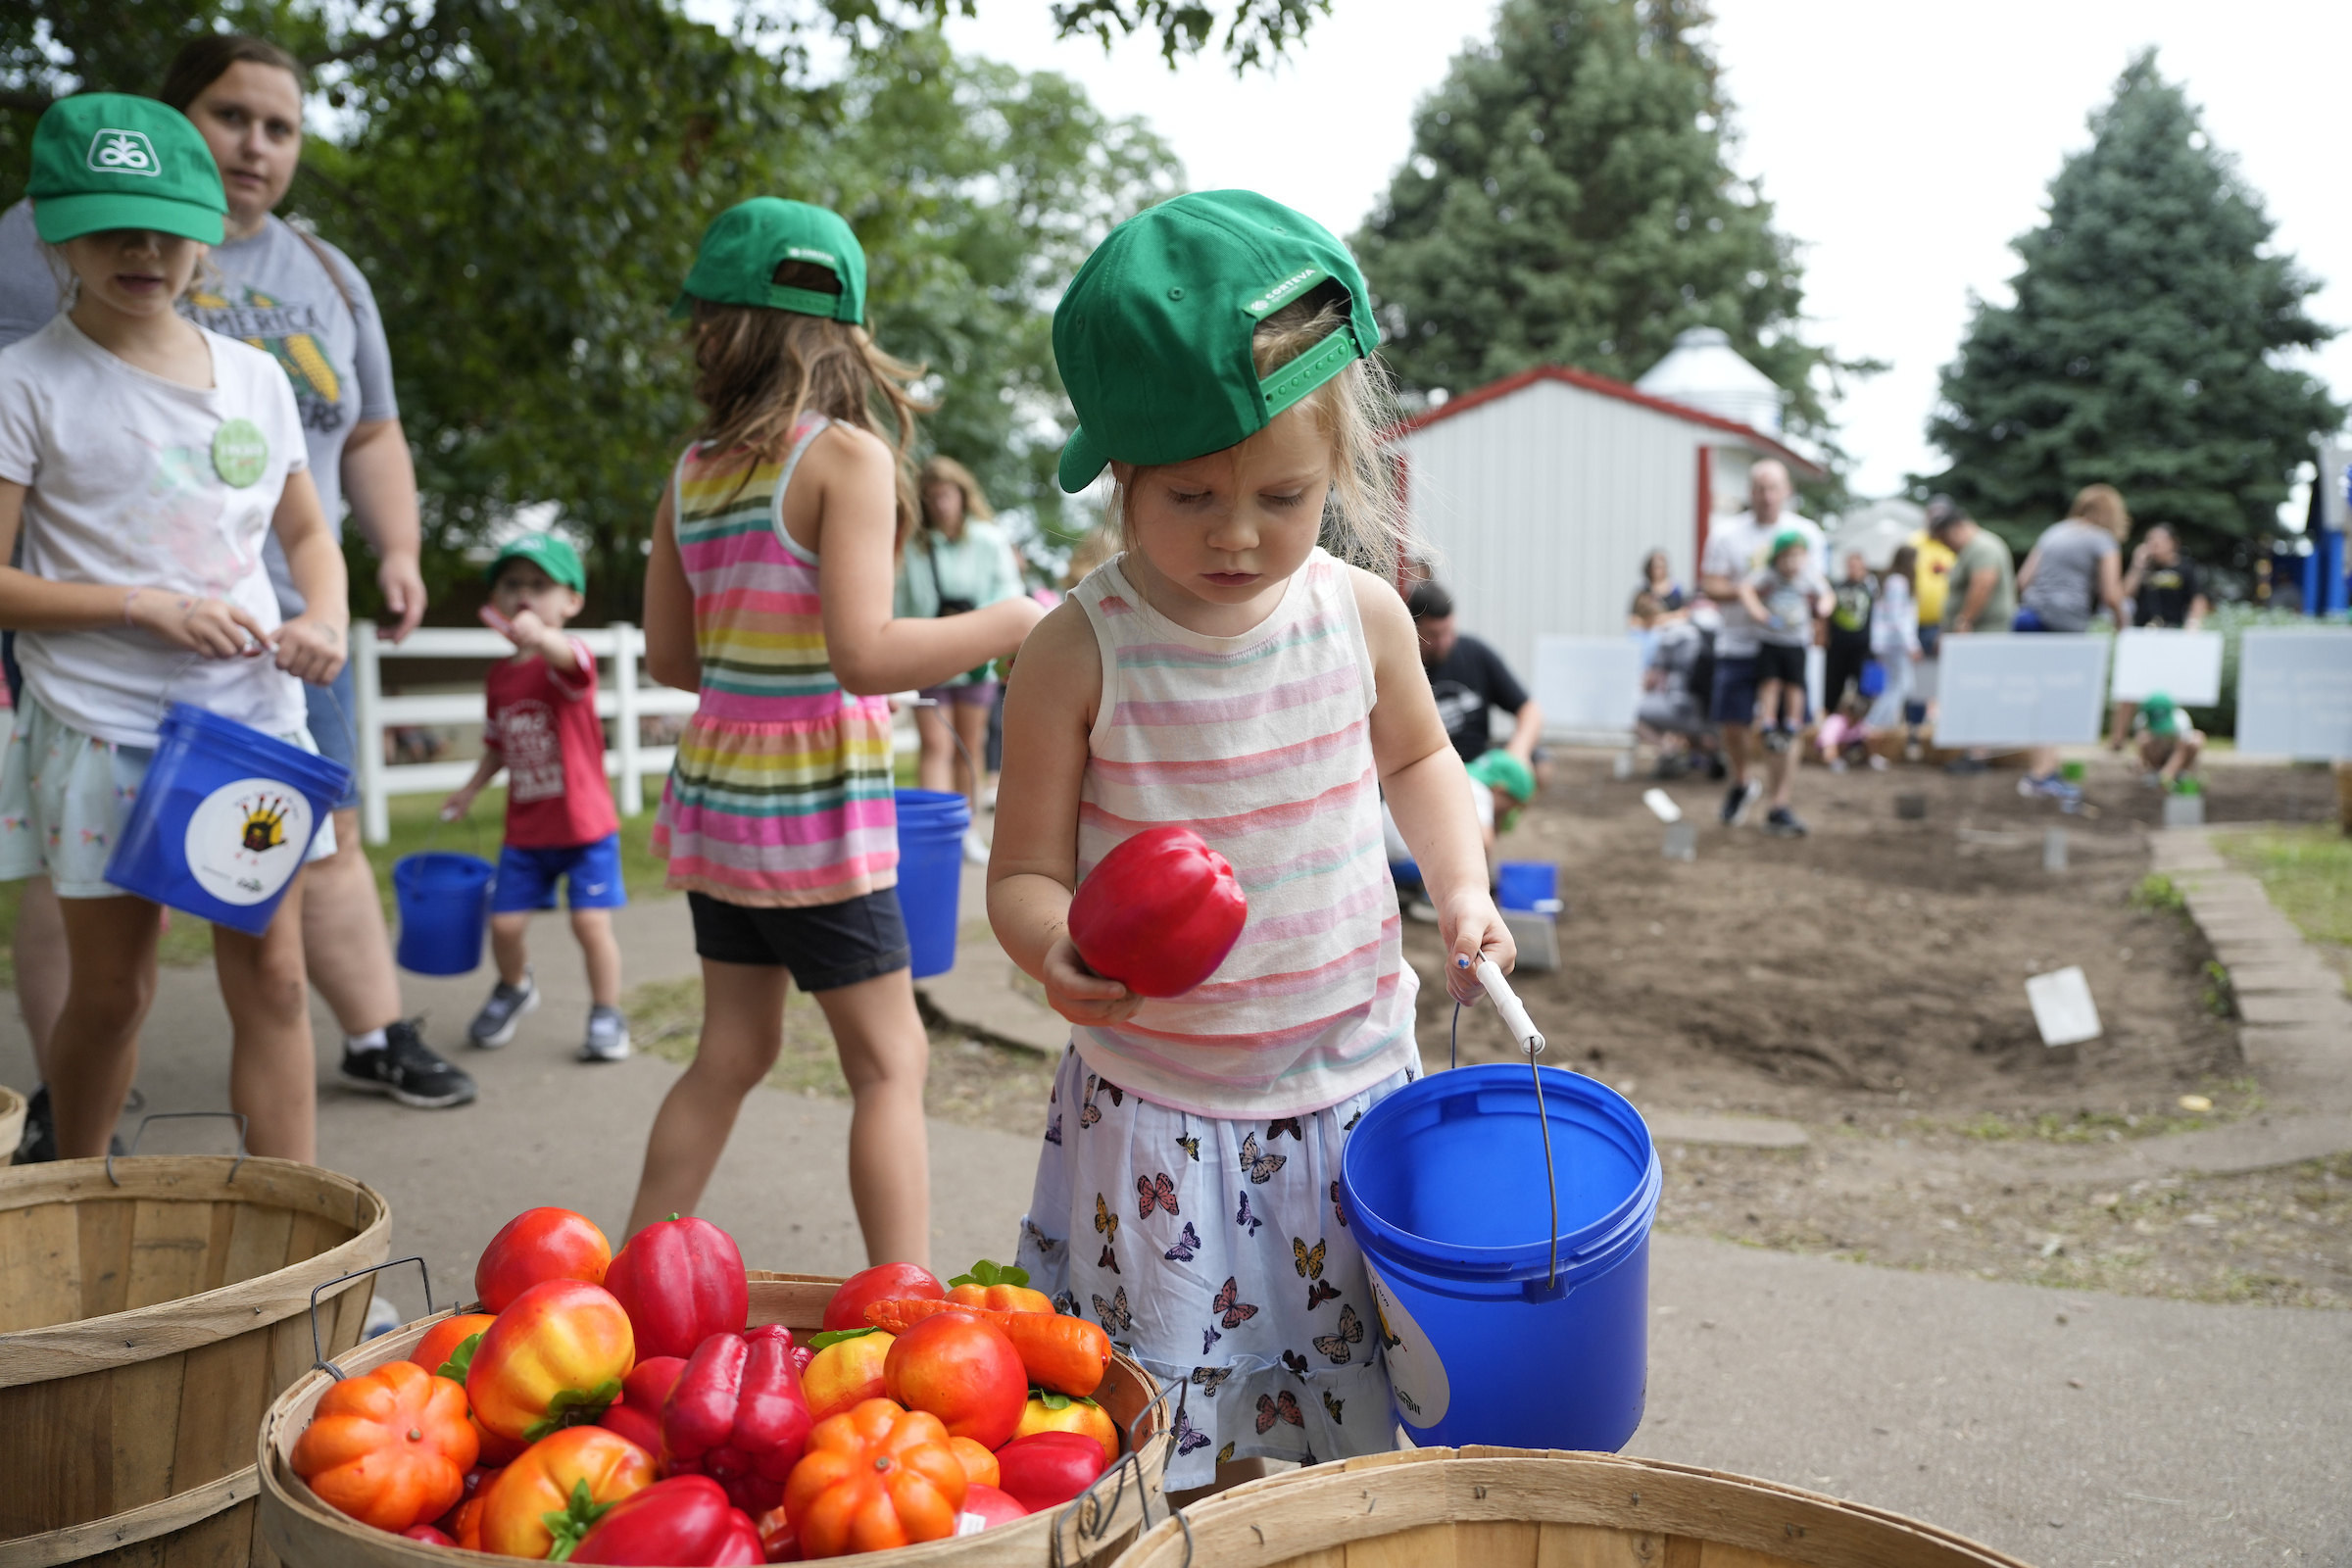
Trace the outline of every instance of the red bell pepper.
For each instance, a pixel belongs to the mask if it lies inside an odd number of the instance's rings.
[[[607,1408],[596,1424],[617,1433],[653,1454],[661,1452],[661,1413],[667,1396],[687,1363],[682,1357],[660,1356],[640,1361],[623,1380],[621,1396]]]
[[[792,1336],[782,1325],[767,1325],[741,1334],[712,1335],[697,1348],[663,1405],[662,1458],[665,1474],[704,1474],[720,1483],[735,1505],[756,1517],[781,1503],[785,1482],[802,1453],[813,1421],[790,1361]]]
[[[1068,1432],[1044,1432],[1016,1439],[996,1450],[1001,1476],[1000,1487],[1030,1513],[1068,1502],[1105,1471],[1102,1447],[1094,1437]]]
[[[713,1333],[742,1334],[748,1320],[748,1284],[742,1256],[729,1234],[700,1217],[675,1217],[649,1225],[630,1238],[606,1271],[602,1284],[619,1300],[630,1318],[639,1357],[687,1357]]]
[[[705,1475],[682,1475],[662,1481],[619,1501],[592,1527],[567,1559],[576,1564],[649,1565],[653,1568],[718,1568],[722,1565],[755,1565],[767,1560],[760,1532],[753,1519],[730,1502],[722,1487]]]
[[[1119,981],[1140,997],[1168,998],[1184,995],[1209,979],[1239,939],[1247,919],[1247,900],[1230,863],[1190,828],[1167,824],[1133,834],[1105,855],[1080,884],[1068,908],[1068,932],[1082,958],[1095,973]]]

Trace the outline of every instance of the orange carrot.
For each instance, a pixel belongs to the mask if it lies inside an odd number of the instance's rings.
[[[994,1324],[1009,1337],[1032,1382],[1051,1392],[1090,1397],[1100,1386],[1113,1352],[1104,1331],[1086,1319],[1047,1312],[1005,1311],[978,1308],[944,1300],[897,1298],[868,1303],[865,1309],[866,1323],[894,1334],[902,1333],[916,1322],[942,1312],[965,1312]]]

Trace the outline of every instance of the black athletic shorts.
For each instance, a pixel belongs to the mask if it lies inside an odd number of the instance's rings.
[[[1807,678],[1807,651],[1804,647],[1762,642],[1759,647],[1756,662],[1756,677],[1758,681],[1775,680],[1804,688]]]
[[[816,993],[858,983],[910,966],[910,949],[896,890],[885,889],[843,902],[819,906],[751,906],[729,904],[695,890],[687,895],[701,957],[735,964],[787,967],[804,992]]]

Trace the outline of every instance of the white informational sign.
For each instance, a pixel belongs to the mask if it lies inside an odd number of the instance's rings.
[[[1620,636],[1540,635],[1537,641],[1533,696],[1542,707],[1545,731],[1625,733],[1633,730],[1642,669],[1642,648],[1636,640]]]
[[[2329,760],[2352,759],[2352,631],[2282,628],[2249,628],[2240,636],[2236,745],[2239,753]]]
[[[1942,748],[2087,744],[2099,739],[2104,715],[2108,639],[2090,634],[1946,635],[1939,646],[1939,707],[1935,731],[1936,744]]]
[[[2111,695],[2113,701],[2140,702],[2160,692],[2181,707],[2210,707],[2220,701],[2224,639],[2220,632],[2130,627],[2117,634]]]
[[[2083,971],[2077,965],[2031,977],[2026,982],[2029,1003],[2045,1047],[2057,1047],[2078,1044],[2098,1038],[2103,1029]]]

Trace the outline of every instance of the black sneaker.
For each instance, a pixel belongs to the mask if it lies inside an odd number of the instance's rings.
[[[21,1137],[13,1161],[20,1165],[54,1161],[58,1157],[54,1115],[47,1087],[43,1084],[37,1087],[27,1101]]]
[[[1983,759],[1963,757],[1946,762],[1943,769],[1948,775],[1959,776],[1970,776],[1984,773],[1988,770],[1989,764]]]
[[[1746,784],[1735,781],[1729,787],[1720,811],[1720,819],[1724,825],[1731,826],[1737,822],[1746,806]]]
[[[367,1092],[387,1094],[403,1104],[417,1108],[444,1108],[467,1103],[477,1097],[475,1081],[425,1046],[413,1020],[400,1020],[386,1026],[387,1046],[375,1051],[354,1052],[347,1043],[339,1079],[348,1087]]]
[[[1762,830],[1769,836],[1790,838],[1806,836],[1808,827],[1787,807],[1773,808],[1767,814]]]

